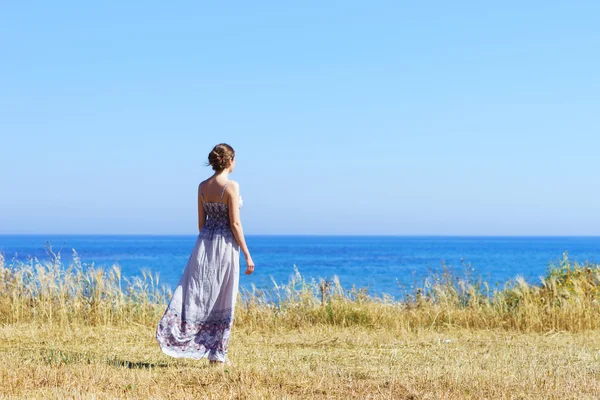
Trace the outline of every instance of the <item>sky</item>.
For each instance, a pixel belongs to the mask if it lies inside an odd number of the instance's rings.
[[[451,1],[272,1],[240,2],[163,1],[92,2],[60,1],[0,2],[0,234],[197,234],[197,184],[213,172],[205,165],[209,151],[220,141],[234,146],[238,165],[230,178],[239,182],[244,204],[241,214],[246,234],[457,235],[600,235],[600,159],[600,54],[599,3],[590,1]]]

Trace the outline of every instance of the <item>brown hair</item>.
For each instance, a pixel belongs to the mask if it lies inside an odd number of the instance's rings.
[[[216,145],[208,155],[208,165],[212,166],[213,170],[220,171],[224,169],[229,167],[235,156],[235,152],[233,148],[229,145],[225,143],[221,143]]]

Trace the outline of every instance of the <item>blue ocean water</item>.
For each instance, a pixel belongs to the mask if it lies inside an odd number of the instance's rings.
[[[551,262],[558,263],[566,250],[572,260],[600,263],[600,237],[572,237],[408,236],[261,236],[247,235],[247,241],[256,265],[255,273],[249,276],[243,274],[245,266],[242,256],[240,284],[247,289],[253,284],[260,288],[273,288],[272,278],[278,283],[287,283],[296,266],[300,273],[307,278],[330,278],[337,274],[343,287],[368,287],[371,294],[386,293],[395,297],[402,296],[412,285],[421,283],[432,271],[440,271],[443,263],[461,275],[466,268],[492,285],[520,275],[531,283],[537,283]],[[124,276],[140,275],[142,267],[159,273],[160,281],[173,289],[177,284],[195,243],[196,236],[74,235],[0,235],[0,250],[9,264],[13,259],[25,261],[29,255],[43,259],[47,256],[43,244],[49,240],[55,251],[60,250],[64,261],[69,262],[74,248],[84,263],[110,267],[114,262],[120,265]]]

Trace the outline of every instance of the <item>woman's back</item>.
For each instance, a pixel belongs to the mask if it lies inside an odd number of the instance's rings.
[[[213,176],[205,180],[200,183],[199,188],[201,196],[203,202],[214,203],[219,203],[223,202],[227,203],[227,198],[226,189],[231,180],[220,179],[217,177]]]
[[[206,219],[199,236],[211,238],[216,234],[220,234],[229,237],[233,236],[231,229],[228,203],[223,201],[227,185],[229,181],[225,182],[220,189],[220,196],[217,201],[215,194],[219,189],[219,183],[216,179],[210,178],[199,185],[199,190],[202,201],[202,205],[206,215]],[[215,200],[216,201],[207,201],[207,198]]]

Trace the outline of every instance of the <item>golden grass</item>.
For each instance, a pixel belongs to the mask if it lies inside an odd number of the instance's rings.
[[[442,330],[452,328],[481,329],[502,329],[520,332],[581,331],[600,328],[600,265],[571,263],[566,253],[558,266],[551,265],[540,285],[532,285],[518,277],[507,282],[503,287],[491,290],[487,283],[470,276],[456,277],[446,269],[441,273],[432,276],[405,299],[395,302],[390,297],[371,297],[362,289],[343,290],[336,278],[323,282],[307,281],[298,273],[285,285],[275,284],[270,291],[256,290],[243,293],[238,300],[236,319],[239,324],[253,329],[274,326],[290,328],[312,325],[357,326],[416,332],[429,329]],[[144,270],[142,276],[131,279],[123,278],[117,265],[107,270],[98,267],[82,265],[75,252],[75,261],[66,268],[61,264],[60,255],[53,255],[50,261],[42,262],[36,259],[6,265],[0,254],[0,323],[16,323],[32,321],[61,326],[72,323],[81,323],[94,325],[155,324],[163,313],[171,291],[159,286],[159,277]]]
[[[289,282],[266,291],[254,290],[243,293],[238,300],[229,353],[235,365],[229,368],[211,366],[202,361],[172,359],[161,352],[154,338],[155,327],[172,293],[159,285],[158,277],[144,271],[141,278],[125,279],[116,265],[108,270],[82,264],[77,258],[66,268],[58,255],[50,251],[50,260],[6,263],[0,254],[0,398],[300,398],[493,399],[531,399],[600,398],[600,265],[572,263],[565,254],[559,265],[551,265],[539,285],[531,285],[518,277],[493,290],[484,282],[468,276],[458,278],[447,271],[432,276],[413,293],[398,302],[386,297],[372,297],[361,289],[344,290],[336,279],[318,282],[308,281],[298,274]]]
[[[358,327],[310,326],[299,329],[266,329],[252,330],[242,326],[234,327],[229,354],[235,364],[231,367],[211,366],[205,361],[174,359],[163,354],[155,343],[153,326],[71,326],[59,327],[22,323],[0,327],[0,393],[12,398],[40,398],[54,399],[77,398],[112,399],[116,398],[163,399],[282,399],[339,398],[384,399],[597,399],[600,392],[600,332],[542,334],[460,329],[446,332],[425,331],[416,333]]]

